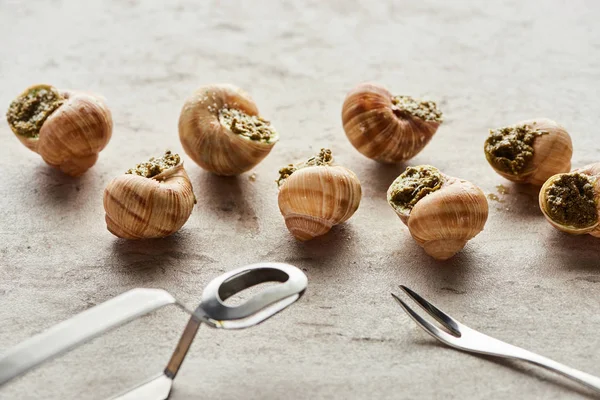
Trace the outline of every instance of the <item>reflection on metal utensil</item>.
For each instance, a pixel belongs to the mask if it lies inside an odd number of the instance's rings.
[[[167,305],[175,305],[190,314],[190,318],[168,363],[162,373],[114,398],[121,400],[143,399],[148,400],[164,400],[168,398],[173,382],[202,323],[216,329],[244,329],[260,323],[281,311],[301,297],[307,287],[307,276],[301,271],[292,265],[280,263],[258,263],[230,271],[214,279],[208,284],[203,292],[201,304],[192,312],[166,291],[159,289],[134,289],[126,292],[54,326],[45,331],[18,344],[0,355],[0,386],[48,360],[71,350],[104,333]],[[239,305],[229,306],[224,303],[226,299],[246,289],[264,282],[278,282],[278,285],[269,286]]]

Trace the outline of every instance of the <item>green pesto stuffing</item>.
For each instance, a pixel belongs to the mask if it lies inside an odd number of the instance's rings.
[[[409,212],[424,197],[440,189],[444,181],[443,176],[437,168],[427,165],[421,166],[409,167],[392,183],[388,191],[388,203],[397,210],[403,212]]]
[[[520,125],[491,130],[489,136],[486,140],[484,148],[486,157],[492,166],[503,172],[514,175],[518,175],[526,169],[527,165],[533,157],[534,153],[533,143],[538,136],[549,133],[546,131],[538,130],[528,125]]]
[[[284,183],[286,179],[296,171],[302,168],[314,166],[330,166],[333,160],[331,149],[322,148],[318,154],[309,158],[308,160],[295,164],[290,164],[280,169],[279,172],[280,176],[277,181],[279,187]]]
[[[442,123],[443,121],[443,116],[441,111],[437,107],[436,103],[432,101],[423,101],[407,96],[396,96],[392,98],[392,108],[395,114],[402,117],[402,113],[407,113],[413,116],[417,117],[426,121]]]
[[[59,107],[64,103],[65,99],[54,87],[47,85],[37,85],[30,88],[25,92],[18,96],[10,105],[6,115],[8,123],[15,134],[30,138],[37,138],[43,124],[50,115]]]
[[[557,223],[564,226],[571,226],[577,228],[584,228],[592,226],[596,224],[598,220],[598,213],[593,188],[594,182],[590,176],[575,172],[562,175],[550,185],[546,190],[546,210],[551,219]]]
[[[254,141],[269,143],[276,140],[277,136],[277,133],[273,126],[266,120],[259,116],[251,116],[238,109],[228,108],[221,108],[218,115],[220,123],[233,133]]]
[[[488,199],[493,201],[502,202],[503,202],[497,195],[493,193],[489,193],[487,196]]]
[[[503,194],[501,195],[510,194],[510,190],[508,188],[501,184],[497,185],[496,186],[498,193]]]
[[[150,158],[148,162],[140,163],[134,168],[128,170],[125,174],[133,174],[148,178],[151,178],[179,164],[180,162],[180,156],[177,154],[173,154],[171,151],[167,150],[164,156],[157,158],[154,157]]]

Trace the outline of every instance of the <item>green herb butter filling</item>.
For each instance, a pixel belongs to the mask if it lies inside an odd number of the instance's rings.
[[[566,226],[571,226],[577,228],[584,228],[594,226],[598,221],[598,213],[594,193],[594,182],[589,176],[579,173],[570,173],[568,174],[563,174],[546,189],[546,211],[552,220],[561,225]]]
[[[313,166],[326,166],[331,165],[333,159],[331,150],[329,149],[322,148],[318,154],[314,156],[303,162],[296,164],[290,164],[280,169],[279,172],[280,176],[277,181],[279,187],[284,183],[286,179],[296,171],[302,168]]]
[[[8,123],[15,134],[30,138],[37,138],[41,128],[46,119],[59,107],[64,103],[65,99],[54,87],[47,85],[37,85],[29,89],[14,100],[10,105],[6,115]]]
[[[171,151],[167,150],[164,156],[157,158],[154,157],[150,158],[148,162],[140,163],[134,168],[128,170],[125,174],[132,174],[137,175],[148,178],[151,178],[179,164],[180,162],[180,156],[177,154],[173,154]]]
[[[432,101],[421,101],[408,96],[396,96],[392,98],[392,109],[397,116],[401,117],[403,113],[407,113],[413,116],[417,117],[426,121],[442,123],[443,121],[443,116],[441,111],[437,107],[436,103]]]
[[[410,212],[417,202],[427,195],[440,189],[444,181],[443,176],[437,168],[427,165],[422,166],[408,167],[392,184],[388,192],[388,202],[397,210],[401,212]]]
[[[538,136],[549,133],[548,132],[535,129],[528,125],[522,125],[520,126],[508,127],[492,130],[490,130],[490,134],[485,143],[484,150],[488,160],[494,167],[503,172],[514,175],[518,175],[526,169],[527,165],[533,157],[534,153],[533,143]]]
[[[276,131],[270,122],[258,116],[251,116],[237,109],[223,108],[219,110],[218,118],[221,124],[233,133],[254,141],[270,143],[276,140],[278,135]]]

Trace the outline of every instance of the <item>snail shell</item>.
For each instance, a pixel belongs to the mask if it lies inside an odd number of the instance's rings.
[[[537,186],[542,186],[547,179],[556,174],[570,171],[573,149],[570,136],[564,128],[557,123],[547,118],[539,118],[523,121],[508,127],[490,131],[490,135],[485,144],[485,152],[487,160],[495,171],[505,178],[514,182],[531,184]],[[518,133],[514,129],[524,129],[530,132],[529,145],[522,140],[515,142],[514,135]],[[504,137],[501,141],[499,135]]]
[[[179,118],[179,136],[185,152],[201,167],[218,175],[228,176],[241,174],[251,169],[267,156],[278,139],[277,133],[271,128],[267,139],[254,140],[247,135],[237,134],[231,131],[235,128],[224,126],[221,117],[223,110],[233,109],[241,112],[241,119],[251,119],[250,125],[253,130],[255,124],[263,122],[268,126],[268,122],[259,117],[257,106],[247,94],[235,86],[227,84],[216,84],[199,88],[193,95],[186,100]]]
[[[596,237],[600,237],[600,163],[595,163],[568,173],[557,174],[549,178],[542,187],[539,194],[539,204],[542,212],[550,224],[559,230],[573,235],[590,234]]]
[[[342,119],[345,132],[352,145],[365,156],[374,160],[386,163],[397,163],[410,159],[420,152],[432,138],[442,121],[442,115],[433,102],[420,102],[407,96],[394,96],[386,89],[378,85],[370,83],[362,83],[349,92],[344,102],[342,110]]]
[[[326,165],[303,166],[285,178],[281,184],[278,199],[279,208],[288,229],[297,240],[306,241],[325,234],[334,226],[342,223],[349,219],[359,207],[362,192],[360,182],[356,175],[346,167]]]
[[[82,174],[95,164],[98,158],[98,154],[108,143],[111,137],[113,124],[111,113],[101,97],[83,92],[73,91],[59,91],[50,85],[34,85],[24,91],[11,105],[7,114],[9,124],[17,137],[26,147],[39,154],[45,162],[71,176],[78,176]],[[28,121],[18,119],[15,113],[20,103],[29,100],[34,103],[36,93],[50,93],[55,103],[41,108],[25,110],[19,109]]]
[[[191,213],[195,202],[195,198],[190,180],[180,160],[177,164],[150,178],[130,173],[122,175],[113,179],[104,190],[104,208],[106,213],[105,218],[108,231],[121,238],[132,239],[162,238],[171,235],[180,229],[188,219]]]
[[[418,166],[409,168],[392,183],[387,193],[388,202],[407,226],[411,235],[427,254],[438,260],[447,260],[463,248],[467,242],[483,230],[488,217],[488,204],[485,196],[481,189],[467,181],[445,175],[432,166]],[[412,187],[407,193],[419,193],[416,197],[412,197],[413,205],[407,207],[398,204],[395,198],[398,188],[405,184],[407,177],[414,176],[420,180],[424,173],[415,171],[426,171],[425,177],[436,177],[435,186],[431,187],[424,185]]]

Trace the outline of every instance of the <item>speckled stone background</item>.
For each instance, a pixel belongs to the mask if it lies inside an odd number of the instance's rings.
[[[0,125],[2,178],[0,182],[0,351],[68,317],[134,287],[163,287],[193,308],[207,282],[224,271],[256,261],[285,261],[301,267],[309,277],[309,288],[303,300],[258,328],[234,332],[201,329],[176,382],[172,399],[386,398],[409,399],[558,399],[590,397],[590,392],[561,378],[528,365],[475,357],[439,346],[408,319],[388,294],[403,282],[466,323],[485,332],[600,376],[600,240],[589,237],[569,237],[550,228],[538,210],[536,190],[511,184],[492,172],[481,149],[487,129],[542,115],[561,122],[573,136],[575,167],[599,160],[600,85],[600,3],[594,0],[473,2],[443,1],[307,1],[281,2],[19,1],[0,0],[0,105],[5,106],[28,85],[40,82],[101,93],[107,98],[114,117],[114,136],[95,167],[78,179],[71,179],[47,166],[15,139],[3,119]],[[281,133],[281,142],[253,172],[235,178],[213,177],[184,156],[198,202],[190,219],[179,233],[163,240],[132,242],[116,239],[105,228],[101,194],[108,181],[136,163],[169,148],[181,152],[177,131],[178,114],[185,98],[201,84],[230,81],[247,90]],[[433,262],[413,241],[384,198],[387,187],[406,165],[382,166],[363,157],[346,141],[339,112],[346,92],[362,80],[378,81],[395,93],[429,97],[439,103],[447,118],[430,144],[410,164],[432,163],[448,174],[469,180],[500,199],[491,202],[487,228],[449,262]],[[168,308],[103,337],[0,388],[0,399],[102,399],[162,370],[187,319],[179,310]],[[276,169],[311,154],[323,146],[331,147],[338,162],[355,171],[363,183],[364,200],[354,217],[324,237],[302,245],[289,236],[277,207]],[[501,195],[495,186],[504,184],[511,193]]]

